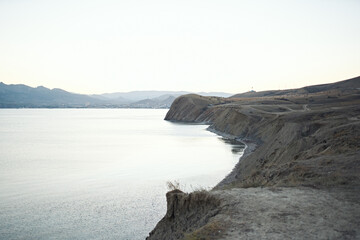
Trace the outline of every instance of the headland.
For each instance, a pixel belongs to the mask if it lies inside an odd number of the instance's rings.
[[[360,77],[334,83],[312,86],[297,89],[243,93],[228,98],[208,97],[192,94],[177,97],[164,119],[172,121],[209,124],[209,130],[240,140],[247,145],[246,152],[230,174],[211,191],[199,191],[188,194],[176,189],[167,193],[167,213],[150,234],[148,239],[284,239],[360,239],[360,159]]]

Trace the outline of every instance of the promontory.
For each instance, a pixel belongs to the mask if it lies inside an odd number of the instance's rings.
[[[279,239],[360,239],[360,87],[360,77],[334,83],[305,87],[298,89],[242,93],[228,98],[208,97],[191,94],[178,97],[173,103],[165,118],[170,121],[209,124],[209,130],[229,138],[243,142],[247,146],[245,152],[231,173],[211,191],[197,191],[186,194],[177,188],[167,193],[167,213],[149,235],[148,240],[159,239]]]

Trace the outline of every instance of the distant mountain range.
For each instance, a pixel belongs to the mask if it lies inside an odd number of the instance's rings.
[[[34,88],[21,84],[12,84],[8,85],[0,81],[0,108],[169,108],[176,97],[182,95],[191,93],[192,92],[180,91],[143,91],[123,92],[109,93],[94,95],[88,95],[72,93],[57,88],[51,89],[41,86]],[[228,97],[232,95],[232,94],[220,92],[201,92],[196,94],[207,96],[213,96]]]

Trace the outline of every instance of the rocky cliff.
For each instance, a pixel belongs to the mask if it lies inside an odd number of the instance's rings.
[[[217,215],[220,210],[220,201],[215,194],[212,194],[204,191],[200,191],[187,194],[179,190],[174,190],[166,193],[167,203],[167,212],[165,216],[158,224],[154,230],[149,235],[148,239],[164,239],[171,240],[180,239],[194,231],[202,227],[208,223],[209,219]]]
[[[228,219],[228,224],[215,224],[213,234],[205,234],[203,239],[235,239],[229,231],[236,228],[236,221],[231,220],[231,214],[226,214],[226,207],[218,207],[230,204],[228,198],[224,197],[232,189],[239,189],[253,187],[292,187],[296,189],[309,187],[324,190],[326,195],[330,189],[347,189],[351,194],[343,194],[344,190],[338,190],[338,194],[345,196],[356,196],[355,200],[345,197],[341,201],[354,203],[354,209],[350,210],[348,215],[344,216],[344,221],[360,217],[359,208],[360,154],[360,77],[350,80],[308,89],[321,89],[317,91],[283,95],[255,97],[238,97],[232,98],[204,97],[196,95],[187,95],[177,98],[164,119],[174,121],[206,123],[210,124],[209,129],[242,141],[248,145],[247,151],[233,170],[210,194],[218,193],[218,199],[222,199],[217,208],[216,216],[202,218],[201,222],[193,219],[203,214],[181,214],[174,219],[186,218],[196,222],[192,224],[186,224],[176,223],[166,216],[153,231],[149,239],[168,239],[162,235],[153,236],[162,229],[166,229],[171,232],[174,227],[168,227],[178,225],[176,237],[171,239],[179,239],[189,236],[198,236],[194,234],[207,226],[210,230],[217,217],[222,216],[221,223]],[[351,235],[311,235],[317,238],[324,238],[358,236],[359,232],[352,230]],[[330,231],[338,219],[334,218],[323,228]],[[246,203],[244,196],[238,195],[237,200]],[[174,206],[174,201],[168,197],[168,206]],[[258,203],[266,209],[268,203]],[[323,200],[322,204],[331,204],[327,200]],[[180,205],[175,205],[180,209],[185,209]],[[248,236],[243,232],[238,236]],[[215,234],[218,230],[223,234]],[[306,213],[300,213],[301,218]],[[263,230],[257,229],[258,234]],[[245,209],[239,212],[244,213]]]

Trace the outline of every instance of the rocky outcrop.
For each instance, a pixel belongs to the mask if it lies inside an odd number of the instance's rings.
[[[168,210],[165,216],[150,234],[147,240],[169,240],[182,239],[186,240],[203,239],[211,240],[220,239],[232,240],[245,239],[358,239],[360,235],[360,205],[359,201],[360,193],[359,189],[336,188],[330,189],[317,189],[306,187],[278,188],[235,188],[206,192],[186,194],[177,190],[167,193]]]
[[[175,121],[188,122],[199,122],[204,121],[197,118],[210,107],[216,105],[223,104],[229,101],[227,99],[219,97],[206,97],[194,94],[189,94],[182,97],[178,97],[173,103],[170,109],[166,115],[165,120]]]
[[[211,218],[218,214],[219,210],[220,202],[216,195],[205,191],[199,191],[187,194],[179,190],[174,190],[166,193],[167,205],[167,212],[163,219],[158,223],[156,227],[149,235],[148,240],[155,239],[163,239],[172,240],[184,238],[186,234],[191,232],[207,224]]]
[[[167,116],[171,121],[181,121],[206,122],[211,124],[209,128],[221,134],[228,134],[247,143],[253,143],[257,145],[256,150],[240,161],[230,175],[217,186],[229,185],[241,187],[256,186],[297,186],[301,185],[322,186],[333,186],[341,184],[347,184],[358,185],[360,181],[359,175],[360,171],[359,153],[360,145],[360,93],[339,97],[335,101],[326,94],[310,96],[307,100],[302,97],[295,97],[286,99],[264,98],[257,98],[241,100],[214,105],[211,100],[206,101],[205,97],[202,97],[202,106],[196,109],[192,105],[196,96],[190,95],[179,97],[174,103]],[[172,113],[176,109],[176,114]]]
[[[195,201],[191,194],[179,192],[171,192],[167,194],[168,212],[151,233],[149,239],[240,239],[244,238],[259,239],[282,239],[286,238],[301,239],[307,238],[318,239],[360,239],[360,233],[357,228],[360,211],[359,191],[360,181],[360,92],[359,87],[360,77],[349,81],[327,85],[316,86],[317,91],[309,91],[305,94],[258,97],[222,98],[204,97],[192,94],[179,97],[173,103],[165,119],[172,121],[207,123],[210,130],[244,142],[247,146],[245,153],[231,173],[211,191],[207,193],[215,199],[216,204]]]

